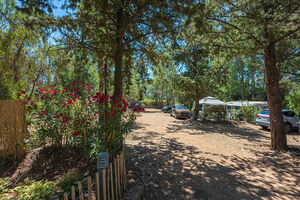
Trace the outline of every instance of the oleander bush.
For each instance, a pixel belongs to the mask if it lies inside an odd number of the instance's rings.
[[[26,105],[28,124],[32,128],[31,137],[27,138],[27,143],[31,144],[35,147],[50,144],[59,146],[66,145],[81,147],[87,155],[94,158],[99,152],[106,151],[112,156],[117,154],[123,147],[124,136],[130,131],[135,119],[135,113],[142,111],[139,109],[128,110],[128,103],[121,97],[115,98],[106,94],[94,91],[92,84],[83,84],[74,80],[69,88],[59,88],[53,85],[40,84],[36,85],[35,89],[31,91],[21,91],[18,95],[19,99],[24,100]]]

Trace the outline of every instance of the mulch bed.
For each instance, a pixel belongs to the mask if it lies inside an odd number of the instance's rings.
[[[83,154],[82,150],[78,148],[45,146],[47,147],[38,148],[27,152],[25,156],[21,159],[19,161],[5,160],[0,164],[0,178],[6,177],[10,177],[11,186],[14,187],[18,183],[22,182],[24,179],[28,178],[32,180],[45,180],[54,181],[58,178],[71,171],[75,170],[79,172],[84,177],[89,175],[90,173],[94,173],[96,169],[96,161],[89,161]]]

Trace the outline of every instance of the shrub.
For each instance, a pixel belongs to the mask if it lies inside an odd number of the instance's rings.
[[[221,120],[225,120],[226,118],[227,111],[225,107],[226,106],[208,106],[206,107],[205,108],[205,112],[207,115],[207,117],[205,118],[212,119]]]
[[[134,122],[136,112],[128,111],[128,103],[121,97],[117,98],[98,92],[92,92],[92,84],[83,84],[74,80],[69,88],[59,88],[52,85],[46,85],[38,84],[36,88],[33,92],[21,91],[17,96],[26,102],[26,109],[29,116],[30,122],[36,131],[36,133],[32,135],[36,138],[33,140],[26,140],[30,143],[37,143],[37,145],[44,145],[48,143],[56,145],[62,145],[64,144],[81,147],[86,152],[88,156],[95,158],[98,153],[102,151],[106,151],[111,155],[117,154],[122,148],[124,137],[130,130]],[[134,110],[138,112],[139,110]]]
[[[60,179],[59,178],[59,183],[56,185],[58,186],[62,189],[67,192],[71,191],[71,187],[76,185],[77,181],[83,180],[82,179],[82,177],[78,172],[74,171],[68,173]]]
[[[242,106],[240,110],[239,110],[237,115],[240,119],[241,120],[249,121],[254,120],[256,116],[259,112],[260,111],[256,108],[251,106]]]
[[[28,179],[25,179],[24,183],[21,184],[14,188],[14,189],[17,193],[18,199],[21,200],[33,200],[50,199],[51,196],[55,195],[55,184],[52,183],[46,180],[47,181],[32,181]]]
[[[296,85],[296,84],[292,86],[289,93],[285,98],[285,99],[288,103],[288,108],[292,110],[298,114],[296,115],[300,115],[300,102],[299,104],[300,100],[300,84]]]

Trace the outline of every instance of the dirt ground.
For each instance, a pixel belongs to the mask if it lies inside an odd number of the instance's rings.
[[[173,119],[170,115],[154,109],[148,109],[137,118],[137,127],[126,137],[126,143],[130,150],[127,165],[130,184],[145,184],[144,200],[156,199],[170,200],[185,199],[209,199],[232,200],[251,199],[255,200],[262,199],[284,199],[291,200],[300,199],[300,134],[296,132],[287,135],[289,146],[293,148],[287,152],[275,152],[270,150],[270,132],[262,130],[259,126],[250,123],[233,121],[225,122],[194,122],[190,120]]]

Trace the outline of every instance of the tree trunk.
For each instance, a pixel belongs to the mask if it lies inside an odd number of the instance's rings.
[[[251,72],[251,99],[254,100],[255,96],[255,69],[252,69]]]
[[[241,72],[240,77],[241,75],[240,79],[240,83],[242,88],[241,92],[242,100],[245,100],[245,93],[244,78],[244,68],[243,63],[241,60],[240,70],[240,74]]]
[[[103,71],[103,66],[102,66],[103,64],[102,59],[98,58],[98,67],[97,65],[98,70],[99,84],[99,92],[101,93],[103,92],[104,84],[104,79],[102,69]]]
[[[193,113],[193,120],[197,121],[198,116],[199,112],[199,103],[200,97],[199,90],[198,86],[196,86],[195,95],[195,107]]]
[[[282,106],[281,95],[279,85],[280,72],[277,66],[276,67],[275,43],[270,43],[264,50],[265,62],[266,86],[267,96],[269,107],[270,117],[271,139],[271,149],[276,150],[285,150],[288,148],[284,125],[282,110]]]
[[[120,7],[117,12],[117,16],[116,39],[116,46],[114,58],[115,69],[114,76],[114,91],[113,95],[114,99],[118,98],[122,96],[123,76],[122,69],[123,71],[123,59],[124,47],[122,34],[123,32],[123,8]]]

